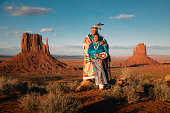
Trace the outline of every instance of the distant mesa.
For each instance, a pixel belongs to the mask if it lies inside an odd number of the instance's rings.
[[[59,61],[50,55],[49,47],[48,42],[48,37],[46,40],[46,46],[42,41],[42,36],[38,34],[34,34],[24,33],[21,40],[21,53],[18,54],[12,58],[8,60],[1,63],[0,64],[0,73],[12,73],[29,72],[48,73],[61,74],[66,73],[66,74],[70,73],[69,74],[77,72],[78,71],[74,68],[66,64]]]
[[[138,66],[151,65],[155,65],[153,66],[158,65],[162,65],[160,63],[154,60],[149,57],[148,57],[146,53],[147,53],[146,50],[146,45],[143,44],[145,43],[140,43],[140,45],[139,43],[133,51],[133,56],[129,57],[125,62],[123,65],[126,66]]]

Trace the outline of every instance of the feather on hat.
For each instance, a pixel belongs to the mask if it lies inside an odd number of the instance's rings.
[[[101,26],[105,24],[101,24],[101,22],[99,22],[99,23],[91,27],[91,29],[98,30],[98,29],[103,30],[99,27],[97,26]]]

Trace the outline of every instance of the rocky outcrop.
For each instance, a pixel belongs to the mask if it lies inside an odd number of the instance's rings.
[[[69,66],[66,64],[59,61],[50,55],[50,53],[48,43],[48,37],[46,40],[46,46],[42,41],[42,36],[38,34],[34,34],[24,33],[21,40],[21,53],[18,54],[12,58],[4,62],[0,63],[0,73],[14,73],[27,72],[46,73],[63,74],[63,73],[68,74],[74,74],[78,71],[77,70],[70,66]]]
[[[48,37],[46,40],[46,44],[47,45],[43,44],[42,40],[42,36],[38,34],[34,34],[24,33],[22,37],[21,44],[21,52],[25,53],[42,52],[47,53],[45,54],[50,54],[49,50],[48,41]]]
[[[140,45],[139,43],[133,51],[133,56],[139,57],[144,56],[146,56],[146,45],[143,44],[145,43],[140,43]]]
[[[129,57],[125,62],[123,65],[124,66],[137,66],[152,65],[160,65],[160,63],[154,60],[147,56],[146,47],[147,46],[143,44],[145,43],[140,43],[140,45],[139,43],[133,51],[133,56]]]

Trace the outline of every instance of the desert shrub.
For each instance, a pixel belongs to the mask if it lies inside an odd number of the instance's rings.
[[[76,98],[75,98],[70,94],[66,94],[66,95],[62,93],[58,93],[50,92],[51,93],[42,96],[41,97],[39,93],[30,93],[23,96],[19,99],[20,105],[21,108],[30,112],[37,111],[43,113],[57,113],[72,112],[76,112],[78,109],[79,103],[80,105],[80,100]]]
[[[3,94],[4,87],[6,83],[6,79],[3,77],[1,77],[0,80],[0,94]]]
[[[75,92],[77,87],[79,84],[79,82],[77,81],[73,81],[75,82],[61,83],[53,83],[49,84],[45,87],[48,92],[53,92],[54,93],[59,92],[57,93],[62,92],[67,93],[71,92]]]
[[[28,93],[34,92],[39,93],[42,95],[47,93],[47,92],[44,85],[42,83],[41,85],[33,83],[28,82],[27,85],[28,89]]]
[[[140,97],[138,93],[136,92],[135,88],[131,85],[127,86],[129,85],[125,86],[121,86],[118,84],[111,86],[111,89],[105,90],[101,93],[101,96],[105,98],[112,98],[120,101],[122,100],[126,100],[129,104],[138,102],[138,101]]]
[[[30,93],[28,94],[27,94],[23,96],[19,99],[20,105],[21,108],[26,110],[29,111],[34,111],[38,109],[38,106],[40,102],[39,95],[40,97],[39,93]]]
[[[127,101],[129,104],[138,102],[138,101],[140,97],[138,93],[136,91],[134,87],[130,85],[131,86],[127,86],[123,87],[123,96]]]
[[[75,81],[73,82],[69,82],[66,84],[66,88],[67,86],[70,91],[74,91],[75,93],[76,89],[80,83],[81,82]]]
[[[98,85],[94,85],[96,84],[92,82],[90,82],[85,86],[84,90],[87,90],[98,89]]]
[[[120,77],[123,78],[121,77],[129,78],[133,75],[131,73],[133,72],[128,68],[126,67],[121,69],[121,73]]]
[[[165,101],[170,102],[170,92],[169,94],[170,90],[170,87],[166,84],[165,83],[163,80],[160,80],[154,84],[154,86],[153,90],[155,98],[161,100],[161,101]]]
[[[48,93],[50,94],[46,95],[42,98],[45,98],[41,100],[39,106],[39,112],[44,113],[61,113],[72,112],[76,112],[78,109],[79,104],[80,106],[80,100],[76,98],[75,98],[70,94],[65,95],[61,93]]]
[[[113,85],[112,84],[111,89],[105,90],[103,90],[103,92],[101,94],[102,97],[107,98],[113,98],[118,100],[122,98],[123,91],[121,86],[119,84]]]
[[[146,73],[144,74],[140,74],[135,78],[141,81],[143,81],[147,82],[152,80],[153,79],[151,74],[150,73]]]
[[[47,92],[52,93],[60,92],[61,90],[60,91],[61,87],[60,88],[59,84],[55,83],[52,83],[48,84],[45,88]]]
[[[19,84],[18,80],[16,79],[8,78],[4,77],[0,77],[0,94],[7,94],[11,92],[11,91],[15,91],[17,87]]]
[[[89,81],[83,80],[85,81],[82,81],[79,85],[78,83],[78,88],[77,86],[75,90],[78,91],[86,91],[94,89],[98,89],[99,87],[99,85],[95,85],[94,81],[93,80]]]
[[[150,76],[141,74],[142,75],[138,75],[136,78],[128,79],[127,80],[127,84],[128,86],[132,86],[134,88],[136,92],[140,92],[143,93],[148,94],[150,86],[151,87],[153,87],[152,82],[152,80]]]

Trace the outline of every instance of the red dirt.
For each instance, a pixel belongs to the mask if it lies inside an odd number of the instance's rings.
[[[140,100],[140,102],[135,104],[129,104],[125,103],[123,104],[115,103],[115,101],[113,100],[106,100],[101,97],[100,94],[103,91],[99,90],[89,90],[91,91],[87,91],[75,93],[72,95],[78,98],[82,101],[82,105],[81,103],[80,108],[81,106],[80,111],[82,113],[104,113],[140,113],[169,113],[170,111],[170,103],[160,101],[156,100],[148,100],[145,98]],[[16,96],[4,99],[1,99],[5,97],[0,96],[0,112],[3,113],[8,113],[6,112],[15,113],[23,113],[28,111],[23,110],[20,108],[19,107],[19,103],[16,98]],[[36,112],[38,112],[37,110]]]
[[[91,112],[102,113],[132,113],[130,112],[137,113],[149,113],[147,112],[154,113],[166,113],[170,112],[170,103],[160,101],[156,100],[148,100],[144,98],[145,99],[141,99],[141,102],[134,104],[129,104],[125,103],[123,104],[115,103],[115,101],[113,100],[104,100],[100,95],[100,93],[103,91],[97,90],[89,90],[91,91],[81,92],[73,94],[76,97],[80,98],[82,100],[82,104],[79,106],[83,109],[79,110],[82,112],[93,113]]]

